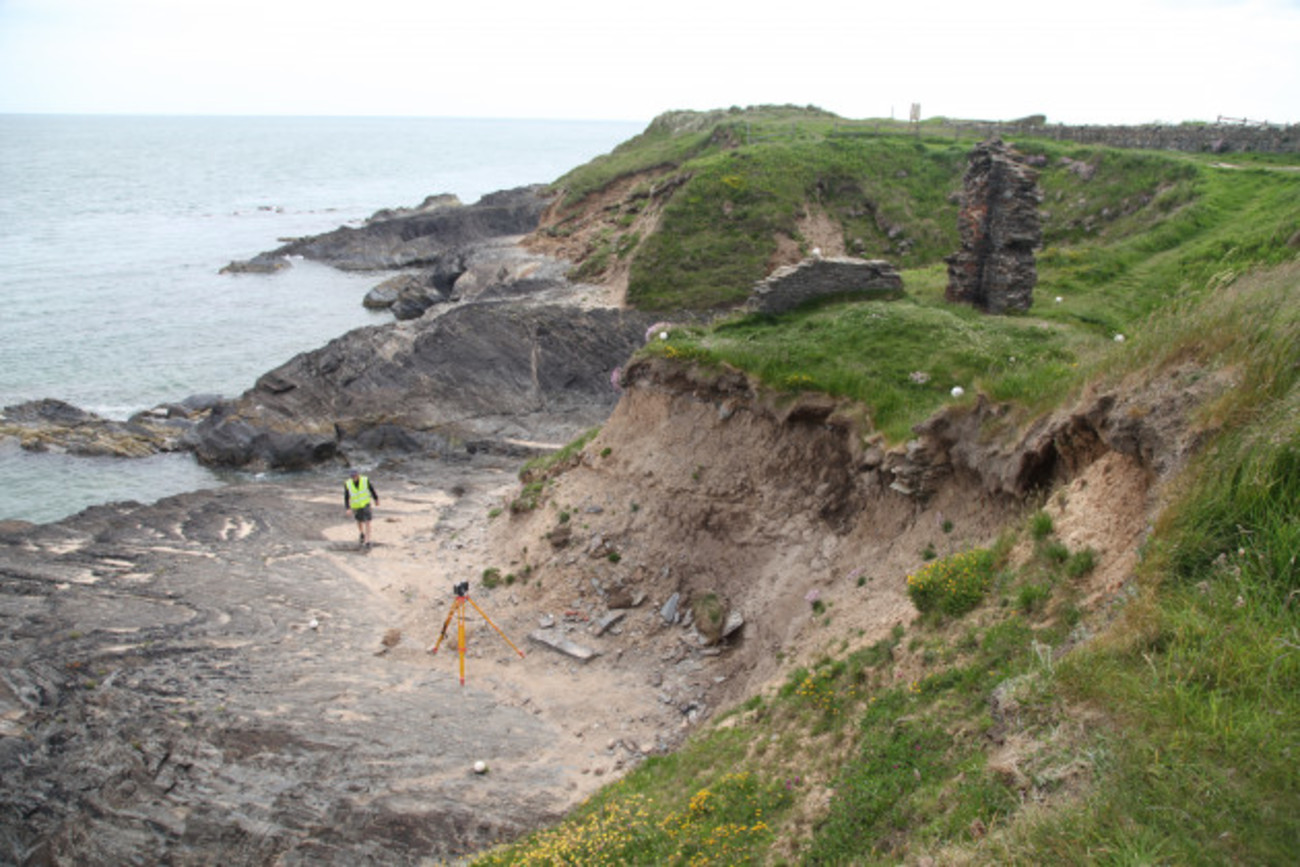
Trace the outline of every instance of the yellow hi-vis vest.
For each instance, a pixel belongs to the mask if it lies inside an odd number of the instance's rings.
[[[349,508],[353,510],[360,509],[370,505],[372,501],[368,476],[361,475],[354,483],[350,478],[344,482],[349,495]]]

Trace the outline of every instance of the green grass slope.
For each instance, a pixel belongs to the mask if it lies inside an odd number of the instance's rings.
[[[1045,238],[1035,305],[1024,317],[989,317],[943,304],[944,256],[955,248],[955,192],[964,169],[962,145],[893,133],[850,134],[852,125],[815,111],[718,112],[701,129],[657,130],[642,157],[636,144],[615,153],[622,171],[666,170],[684,178],[665,205],[657,235],[639,240],[628,293],[634,302],[668,310],[712,309],[735,301],[762,272],[771,233],[792,231],[798,210],[815,201],[879,256],[900,236],[913,240],[903,261],[906,296],[900,301],[824,305],[774,318],[726,316],[707,326],[682,327],[646,349],[690,364],[743,367],[776,390],[818,390],[858,401],[874,424],[894,443],[950,397],[953,384],[1015,405],[1024,420],[1065,405],[1082,389],[1138,387],[1174,367],[1231,377],[1234,387],[1198,409],[1197,422],[1210,434],[1191,464],[1172,484],[1128,592],[1091,611],[1071,594],[1071,582],[1094,568],[1093,551],[1067,549],[1035,504],[990,547],[931,561],[907,581],[921,618],[868,648],[826,657],[791,672],[782,688],[725,713],[674,755],[653,758],[579,807],[564,823],[477,859],[481,864],[1290,864],[1300,851],[1300,278],[1300,172],[1282,162],[1224,169],[1203,158],[1016,141],[1021,152],[1043,155]],[[898,683],[894,661],[902,651],[925,660],[923,676]],[[595,188],[612,167],[588,166],[567,176],[572,189]],[[995,743],[1023,742],[1018,765],[994,763]],[[1027,560],[1008,557],[1014,546],[1033,551]],[[893,240],[875,228],[901,225]]]

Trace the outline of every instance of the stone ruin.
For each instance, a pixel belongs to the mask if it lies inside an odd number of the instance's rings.
[[[827,257],[814,256],[795,264],[779,268],[752,288],[744,309],[752,312],[779,314],[823,298],[851,296],[860,299],[892,299],[900,296],[903,288],[902,279],[894,266],[884,260],[866,260],[847,257]]]
[[[948,258],[948,283],[945,296],[949,302],[969,304],[988,313],[1024,312],[1030,308],[1037,277],[1034,251],[1042,242],[1041,220],[1038,209],[1042,197],[1037,185],[1038,173],[1026,164],[1020,155],[996,137],[976,146],[970,153],[968,168],[964,177],[958,220],[961,249]]]

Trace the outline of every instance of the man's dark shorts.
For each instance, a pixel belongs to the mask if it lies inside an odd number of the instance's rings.
[[[370,506],[366,506],[359,509],[354,509],[353,512],[356,522],[360,523],[372,520],[372,512]]]

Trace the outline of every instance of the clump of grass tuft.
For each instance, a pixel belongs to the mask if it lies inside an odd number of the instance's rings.
[[[523,465],[519,472],[519,477],[523,484],[520,492],[509,504],[510,512],[517,513],[533,511],[541,505],[547,481],[551,476],[571,465],[589,442],[596,437],[601,428],[590,429],[560,449],[550,454],[531,459]]]
[[[1017,609],[1023,613],[1028,614],[1041,611],[1052,593],[1050,585],[1041,583],[1029,583],[1021,586],[1017,592]]]
[[[1041,510],[1031,515],[1029,528],[1032,537],[1036,540],[1043,540],[1054,531],[1054,525],[1052,517],[1046,512]]]
[[[549,454],[530,459],[522,467],[519,473],[520,479],[526,482],[534,479],[545,478],[551,473],[573,461],[589,442],[599,434],[600,428],[595,426],[561,448]]]
[[[1066,575],[1072,579],[1082,577],[1092,572],[1096,565],[1096,553],[1090,547],[1070,554],[1064,565]]]
[[[509,505],[511,512],[516,513],[528,512],[536,509],[540,503],[545,487],[545,480],[538,479],[524,484],[518,496],[512,499]]]
[[[1058,565],[1065,564],[1071,555],[1066,545],[1058,540],[1053,539],[1042,542],[1041,546],[1041,553],[1044,558],[1053,564]]]

